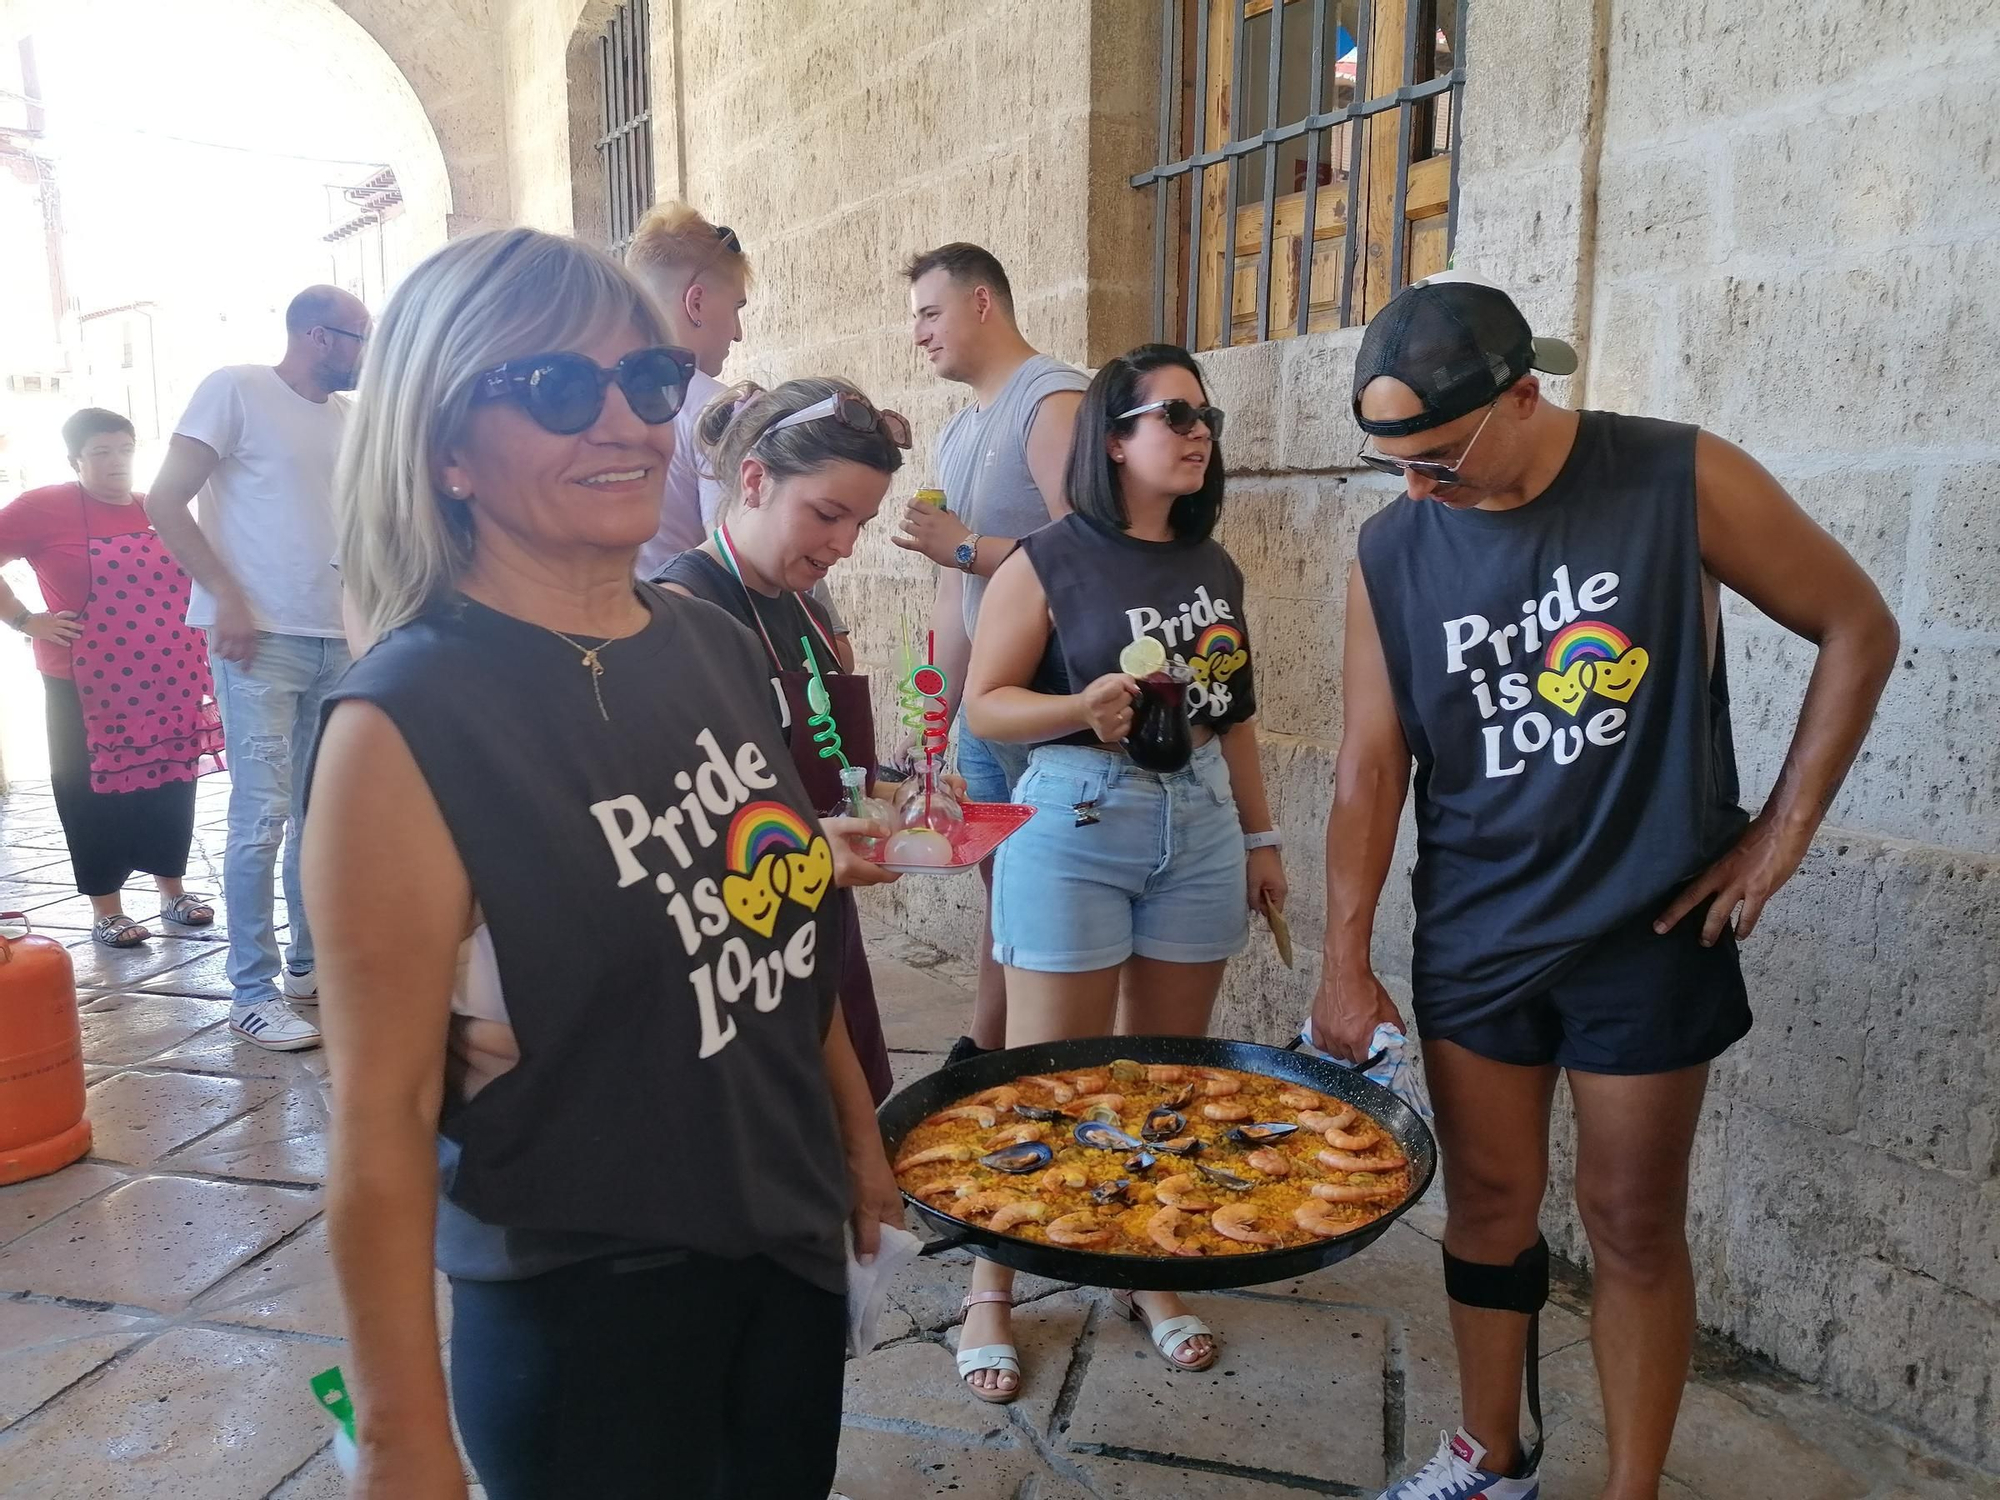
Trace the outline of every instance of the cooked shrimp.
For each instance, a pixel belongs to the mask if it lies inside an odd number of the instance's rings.
[[[962,1189],[951,1209],[957,1217],[983,1217],[1024,1201],[1018,1193],[1002,1190],[979,1190],[976,1184],[972,1184],[972,1191],[968,1192]]]
[[[1238,1122],[1249,1119],[1254,1112],[1251,1106],[1242,1103],[1222,1102],[1212,1102],[1202,1106],[1202,1114],[1209,1120],[1220,1122]]]
[[[1039,1181],[1042,1188],[1049,1191],[1082,1189],[1088,1185],[1088,1175],[1082,1167],[1074,1164],[1052,1166],[1042,1174]]]
[[[1148,1219],[1146,1233],[1153,1244],[1170,1254],[1185,1256],[1202,1254],[1200,1247],[1186,1242],[1181,1236],[1195,1223],[1188,1215],[1172,1207],[1163,1207]]]
[[[1238,1242],[1259,1245],[1275,1245],[1281,1243],[1281,1236],[1257,1228],[1258,1210],[1252,1204],[1236,1204],[1219,1209],[1212,1214],[1210,1222],[1216,1231],[1225,1237]]]
[[[927,1127],[962,1120],[974,1120],[983,1128],[990,1129],[997,1123],[997,1114],[993,1109],[983,1105],[973,1104],[948,1109],[930,1117],[923,1122]]]
[[[997,1210],[988,1221],[987,1227],[996,1232],[1006,1232],[1024,1223],[1042,1221],[1048,1214],[1048,1206],[1042,1203],[1026,1200],[1018,1200]]]
[[[1351,1105],[1335,1100],[1329,1113],[1331,1123],[1323,1129],[1346,1129],[1358,1119],[1362,1118],[1360,1111]]]
[[[913,1189],[913,1196],[936,1207],[936,1200],[951,1198],[965,1190],[976,1186],[974,1180],[969,1178],[942,1180]]]
[[[1076,1212],[1062,1216],[1046,1225],[1046,1235],[1051,1243],[1068,1246],[1089,1247],[1103,1244],[1112,1238],[1113,1230],[1100,1225],[1090,1212]]]
[[[987,1138],[988,1150],[996,1150],[1005,1146],[1019,1144],[1030,1141],[1040,1141],[1046,1139],[1047,1125],[1031,1122],[1008,1127]]]
[[[963,1145],[944,1145],[923,1150],[902,1158],[893,1165],[897,1173],[919,1166],[940,1162],[967,1162],[973,1160],[976,1153],[971,1147]]]
[[[1010,1085],[997,1087],[972,1096],[967,1103],[987,1105],[998,1111],[1011,1110],[1019,1102],[1020,1094],[1018,1089]]]
[[[1145,1070],[1146,1082],[1157,1085],[1176,1084],[1186,1081],[1187,1069],[1178,1065],[1148,1065]]]
[[[1406,1158],[1393,1152],[1385,1143],[1385,1148],[1391,1154],[1365,1157],[1326,1149],[1318,1153],[1318,1161],[1329,1170],[1338,1172],[1381,1173],[1396,1171],[1408,1165]]]
[[[1048,1093],[1058,1105],[1068,1103],[1074,1099],[1076,1092],[1071,1085],[1058,1078],[1040,1075],[1027,1075],[1017,1080],[1018,1083],[1031,1085]]]
[[[1327,1202],[1310,1200],[1293,1210],[1293,1220],[1298,1227],[1318,1237],[1333,1238],[1346,1233],[1355,1227],[1351,1218],[1343,1216]]]
[[[1109,1076],[1103,1071],[1080,1071],[1063,1075],[1064,1079],[1077,1094],[1082,1095],[1101,1093],[1109,1088]]]
[[[1292,1168],[1291,1160],[1281,1151],[1269,1147],[1250,1152],[1245,1158],[1246,1165],[1267,1176],[1282,1178],[1290,1175]]]
[[[1161,1180],[1156,1185],[1156,1194],[1159,1201],[1168,1207],[1193,1212],[1204,1212],[1212,1209],[1214,1204],[1204,1199],[1192,1174],[1178,1174]]]
[[[1379,1135],[1373,1127],[1365,1124],[1359,1131],[1351,1132],[1338,1129],[1329,1129],[1322,1133],[1328,1144],[1338,1150],[1357,1152],[1365,1150],[1377,1141]]]
[[[1115,1113],[1122,1113],[1126,1097],[1118,1093],[1102,1092],[1088,1095],[1080,1095],[1069,1102],[1077,1112],[1087,1112],[1090,1108],[1103,1107]]]
[[[1345,1123],[1339,1115],[1317,1110],[1308,1110],[1300,1112],[1297,1119],[1302,1128],[1321,1134],[1328,1130],[1339,1128]]]
[[[1210,1098],[1226,1098],[1240,1093],[1242,1086],[1241,1080],[1233,1075],[1210,1069],[1202,1069],[1199,1091],[1202,1096]]]
[[[1280,1091],[1277,1096],[1278,1102],[1294,1110],[1318,1110],[1324,1102],[1321,1096],[1313,1092],[1302,1088],[1292,1087]]]
[[[1396,1196],[1396,1189],[1377,1180],[1358,1184],[1350,1183],[1319,1183],[1312,1185],[1310,1191],[1314,1197],[1331,1202],[1368,1202]]]

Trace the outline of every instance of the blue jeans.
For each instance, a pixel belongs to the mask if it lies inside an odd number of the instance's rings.
[[[276,998],[280,958],[274,923],[273,876],[283,847],[282,877],[291,935],[290,965],[301,972],[313,966],[313,945],[299,883],[298,829],[302,826],[305,770],[316,736],[323,701],[352,661],[342,640],[259,632],[257,654],[248,665],[212,658],[232,777],[223,883],[232,1004],[239,1008]]]
[[[1014,787],[1026,768],[1032,746],[983,740],[971,734],[961,713],[956,722],[957,750],[957,769],[967,784],[967,799],[974,802],[1005,803],[1012,800]]]

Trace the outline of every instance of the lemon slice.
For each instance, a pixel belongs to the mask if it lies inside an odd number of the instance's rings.
[[[1143,636],[1134,639],[1124,647],[1119,656],[1120,669],[1133,677],[1144,678],[1163,671],[1167,664],[1167,655],[1161,641],[1149,636]]]

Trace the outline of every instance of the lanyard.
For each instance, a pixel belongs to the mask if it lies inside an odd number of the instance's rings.
[[[736,580],[744,593],[754,621],[775,669],[780,672],[788,670],[766,629],[754,592],[748,586],[725,525],[719,525],[711,534]],[[837,658],[831,638],[811,609],[801,599],[799,606],[824,647],[829,663],[837,670]],[[808,660],[805,670],[810,671],[813,664]]]

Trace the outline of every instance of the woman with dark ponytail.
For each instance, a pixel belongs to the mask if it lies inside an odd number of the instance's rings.
[[[911,442],[908,423],[899,413],[878,410],[853,384],[836,378],[795,379],[768,391],[748,382],[725,390],[704,412],[696,429],[723,493],[717,526],[703,544],[672,559],[653,581],[724,608],[760,638],[782,707],[795,765],[815,806],[824,813],[840,807],[845,795],[833,760],[822,757],[807,727],[806,687],[815,666],[825,681],[844,752],[873,779],[877,766],[868,679],[839,670],[832,620],[809,592],[854,550],[862,527],[874,518]],[[852,896],[842,891],[846,935],[840,1002],[851,1038],[878,1104],[892,1089],[889,1062]]]

